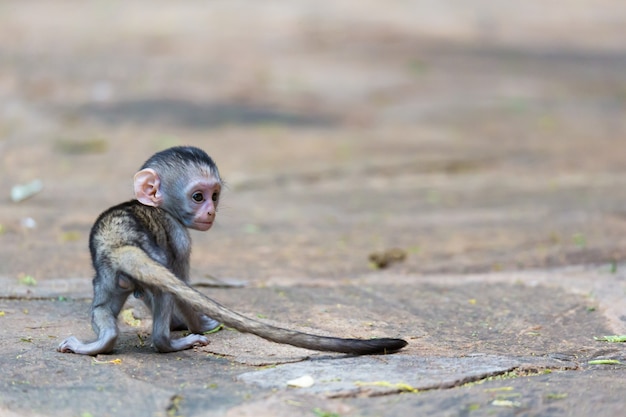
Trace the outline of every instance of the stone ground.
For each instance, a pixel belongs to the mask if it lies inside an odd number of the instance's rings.
[[[614,416],[623,413],[626,355],[621,344],[594,341],[594,336],[626,333],[626,173],[622,148],[626,131],[626,51],[623,45],[626,6],[616,0],[536,2],[378,1],[306,2],[132,2],[10,1],[0,4],[0,414],[10,416],[201,416],[309,416],[494,415]],[[103,209],[131,197],[131,177],[149,154],[179,143],[201,146],[215,158],[228,183],[216,225],[209,234],[194,233],[193,276],[198,289],[250,316],[304,330],[355,337],[402,336],[410,345],[396,355],[353,358],[285,347],[227,330],[212,335],[210,346],[173,354],[156,354],[150,347],[150,318],[142,307],[132,302],[121,320],[123,333],[115,353],[94,358],[56,353],[55,346],[70,334],[87,339],[93,336],[88,321],[92,274],[86,242],[91,223]],[[43,191],[20,203],[10,201],[11,186],[42,180]],[[407,258],[381,269],[369,262],[370,254],[399,247]],[[307,375],[315,382],[308,388],[288,387],[288,381]]]

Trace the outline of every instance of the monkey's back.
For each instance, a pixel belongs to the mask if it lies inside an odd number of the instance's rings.
[[[177,239],[181,239],[180,233],[184,241],[189,239],[187,231],[178,222],[163,209],[144,205],[135,199],[109,208],[98,217],[91,230],[89,240],[89,246],[93,264],[96,270],[103,262],[107,263],[108,255],[118,248],[126,246],[133,246],[141,248],[152,258],[162,264],[167,265],[169,261],[167,254],[179,252],[179,248],[172,244],[176,239],[172,239],[172,234],[175,234]]]

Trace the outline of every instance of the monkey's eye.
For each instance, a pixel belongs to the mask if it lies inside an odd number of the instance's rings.
[[[204,195],[200,192],[196,192],[192,195],[192,199],[196,202],[200,202],[204,201]]]
[[[212,200],[213,202],[217,202],[219,198],[219,193],[215,192],[212,195]]]

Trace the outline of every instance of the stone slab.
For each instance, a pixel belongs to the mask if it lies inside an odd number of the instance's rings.
[[[353,396],[375,396],[403,392],[413,392],[454,387],[496,375],[500,375],[518,369],[574,369],[575,364],[554,359],[531,357],[527,358],[477,354],[464,357],[423,357],[399,354],[399,355],[314,359],[305,362],[286,364],[263,370],[244,373],[238,376],[238,380],[264,388],[275,389],[295,389],[306,394],[320,394],[330,397]],[[314,382],[312,386],[290,388],[288,382],[309,375]]]

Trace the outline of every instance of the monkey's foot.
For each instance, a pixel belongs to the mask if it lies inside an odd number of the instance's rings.
[[[102,353],[108,353],[112,351],[118,334],[114,331],[102,331],[99,339],[90,343],[83,343],[72,335],[59,344],[57,351],[64,353],[72,353],[88,355],[96,355]]]
[[[57,349],[58,352],[67,353],[74,353],[74,348],[75,350],[77,346],[81,344],[81,343],[76,337],[72,336],[60,343]]]
[[[166,343],[154,341],[154,345],[157,351],[164,353],[168,352],[172,352],[184,350],[192,348],[194,346],[199,345],[204,346],[210,343],[208,339],[205,336],[196,334],[191,334],[184,337],[169,340],[169,343]]]
[[[91,343],[84,343],[80,341],[75,337],[71,336],[59,344],[57,351],[64,353],[72,353],[90,355],[96,355],[99,353],[103,353],[107,350],[105,344],[97,342]]]

